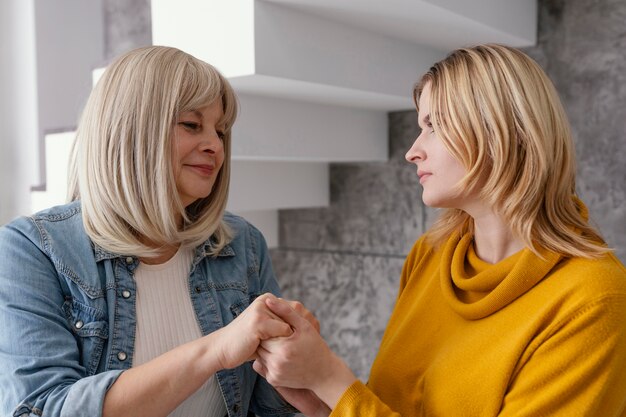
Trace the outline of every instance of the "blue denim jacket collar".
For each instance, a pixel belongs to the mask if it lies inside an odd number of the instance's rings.
[[[104,260],[126,257],[123,255],[114,253],[106,250],[99,245],[92,242],[94,249],[94,254],[96,262]],[[212,240],[210,237],[204,244],[196,248],[193,263],[194,266],[207,256],[208,251],[210,250]],[[227,243],[221,250],[217,257],[227,257],[236,256],[234,249]]]

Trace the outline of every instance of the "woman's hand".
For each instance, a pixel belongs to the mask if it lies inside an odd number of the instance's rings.
[[[314,325],[292,308],[288,302],[274,298],[266,298],[265,302],[272,312],[291,326],[294,332],[290,336],[263,340],[257,351],[257,359],[254,364],[254,369],[266,378],[268,382],[276,387],[282,387],[300,389],[309,389],[326,404],[332,408],[344,392],[356,379],[347,366],[332,352],[318,332]]]
[[[317,331],[319,334],[320,330],[320,324],[316,317],[300,302],[291,300],[285,300],[281,298],[280,300],[282,300],[289,304],[290,307],[295,311],[303,318],[309,322]]]
[[[293,333],[292,328],[268,308],[266,300],[278,300],[271,294],[267,293],[260,296],[228,325],[214,333],[215,346],[209,348],[217,350],[218,359],[221,369],[235,368],[244,362],[256,359],[256,351],[261,341],[278,337],[288,337]]]

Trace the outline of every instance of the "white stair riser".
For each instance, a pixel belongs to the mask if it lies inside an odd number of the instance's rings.
[[[233,144],[232,153],[234,159],[279,160],[318,161],[326,162],[355,161],[385,161],[388,157],[388,117],[385,112],[319,104],[250,95],[239,95],[240,115],[233,128]]]
[[[233,211],[233,213],[243,217],[261,231],[269,248],[275,248],[279,246],[279,216],[277,210],[257,210],[253,211]]]
[[[233,161],[231,172],[230,194],[227,209],[234,212],[257,210],[269,210],[281,208],[324,207],[329,205],[329,173],[328,164],[322,163],[279,162],[239,161]]]

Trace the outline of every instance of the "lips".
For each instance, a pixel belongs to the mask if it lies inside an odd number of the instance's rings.
[[[204,176],[210,176],[214,173],[215,169],[215,165],[205,164],[186,164],[185,166],[191,169],[198,174]]]
[[[420,170],[418,170],[417,174],[419,178],[421,184],[423,184],[424,181],[432,175],[432,173]]]

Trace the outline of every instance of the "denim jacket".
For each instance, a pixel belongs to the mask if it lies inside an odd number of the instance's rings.
[[[134,271],[139,262],[136,257],[110,253],[93,244],[84,231],[79,202],[52,208],[28,218],[19,218],[0,229],[0,366],[0,416],[100,416],[106,391],[124,371],[132,366],[136,324]],[[206,255],[210,240],[196,249],[189,277],[189,293],[203,336],[226,325],[245,309],[255,297],[264,292],[279,293],[264,239],[258,230],[239,217],[227,213],[225,219],[235,233],[234,239],[215,258]],[[236,368],[218,371],[217,378],[230,417],[289,415],[295,410],[284,402],[264,379],[254,372],[249,362]]]

